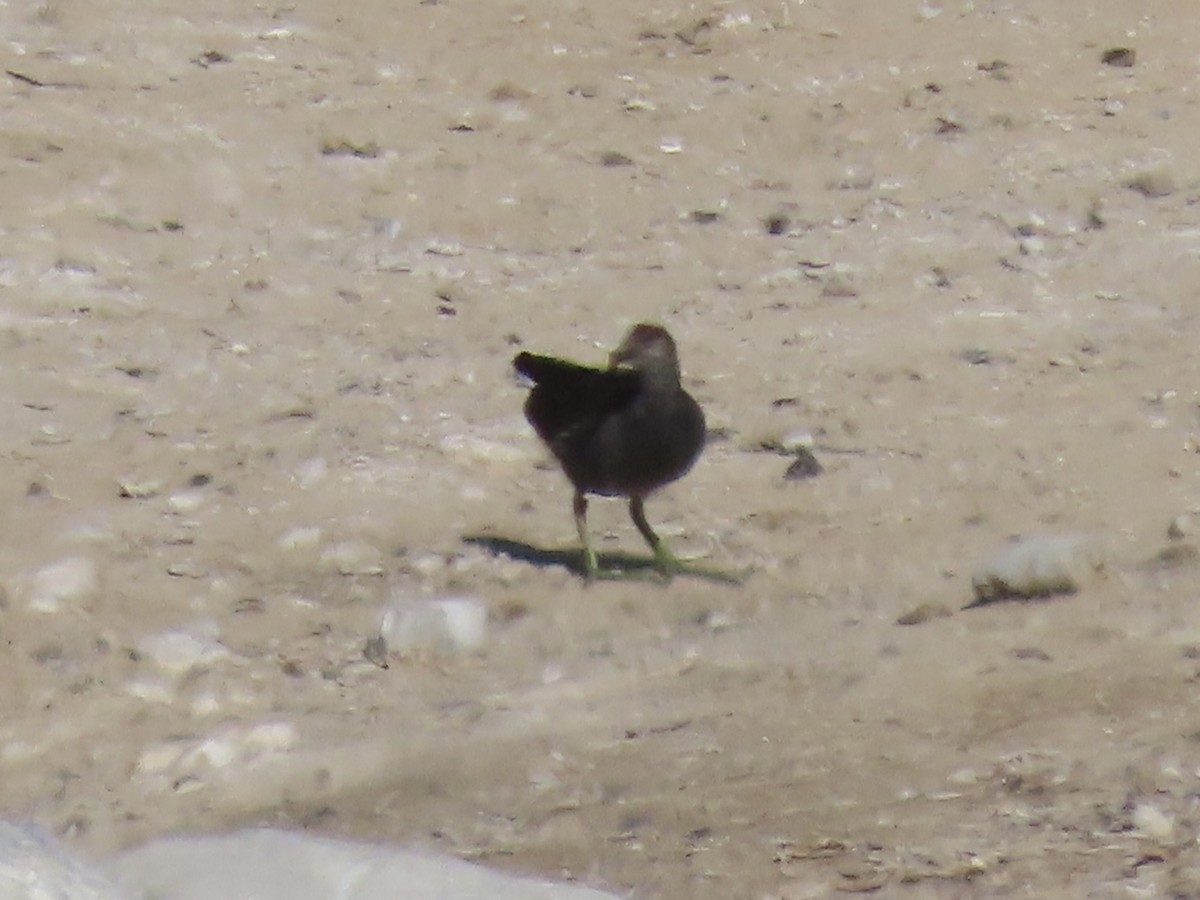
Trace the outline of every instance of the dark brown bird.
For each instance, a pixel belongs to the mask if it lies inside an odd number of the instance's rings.
[[[663,327],[645,323],[634,326],[612,354],[605,370],[523,351],[513,359],[516,369],[535,383],[524,407],[526,417],[560,463],[575,489],[574,511],[577,530],[583,549],[586,576],[592,578],[599,574],[599,565],[586,530],[587,494],[628,497],[631,519],[652,549],[659,569],[668,577],[685,569],[650,526],[643,511],[647,495],[684,475],[698,459],[705,442],[705,419],[699,404],[682,388],[675,342]]]

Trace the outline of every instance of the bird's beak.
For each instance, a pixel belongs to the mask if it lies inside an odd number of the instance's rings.
[[[632,359],[624,347],[620,347],[610,353],[609,358],[609,368],[614,369],[623,368],[629,370],[636,368],[632,363]]]

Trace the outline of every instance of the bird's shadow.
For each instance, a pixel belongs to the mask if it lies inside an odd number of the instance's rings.
[[[588,577],[580,549],[547,549],[514,539],[485,534],[464,535],[464,543],[482,548],[494,556],[503,556],[541,568],[562,567],[582,579]],[[638,556],[621,552],[611,552],[596,555],[600,570],[599,580],[643,581],[662,584],[666,580],[652,557]],[[722,573],[709,573],[702,570],[684,569],[678,577],[692,577],[728,583],[732,580]]]

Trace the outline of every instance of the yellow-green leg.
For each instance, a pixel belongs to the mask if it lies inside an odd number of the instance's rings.
[[[662,574],[669,579],[674,575],[684,571],[684,564],[673,555],[662,540],[652,529],[645,517],[643,499],[639,497],[632,497],[629,503],[629,509],[633,522],[649,545],[654,554],[656,564]]]
[[[574,513],[576,526],[584,557],[584,577],[588,580],[594,580],[600,571],[596,554],[591,547],[586,523],[587,501],[585,494],[577,491],[574,497]]]

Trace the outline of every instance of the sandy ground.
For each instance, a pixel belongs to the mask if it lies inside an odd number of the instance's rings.
[[[434,848],[516,872],[565,878],[639,898],[805,898],[866,889],[897,897],[1200,897],[1200,618],[1195,534],[1168,542],[1167,524],[1200,506],[1200,241],[1196,21],[1187,3],[1059,0],[908,2],[517,3],[107,3],[0,4],[4,81],[0,119],[0,454],[1,816],[42,822],[79,851],[100,856],[157,835],[261,823]],[[574,547],[569,488],[524,422],[510,357],[520,348],[596,360],[637,320],[667,323],[714,435],[696,470],[647,505],[677,551],[755,573],[739,588],[693,579],[583,584],[556,552]],[[1106,545],[1108,566],[1072,596],[967,609],[974,568],[1017,533],[1089,533]],[[488,605],[491,631],[481,654],[364,658],[384,604],[394,597],[475,596]],[[595,502],[591,522],[604,553],[646,554],[620,502]],[[824,475],[785,482],[786,457],[761,448],[796,432],[812,434]],[[1102,61],[1119,46],[1136,51],[1130,67]]]

